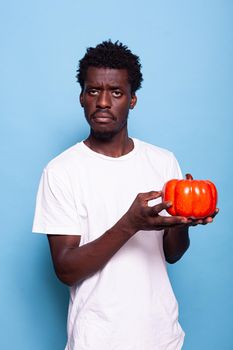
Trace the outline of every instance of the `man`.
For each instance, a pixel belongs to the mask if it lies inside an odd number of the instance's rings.
[[[55,270],[58,277],[62,282],[70,286],[70,299],[68,319],[68,337],[66,350],[130,350],[181,349],[185,335],[178,322],[178,307],[166,272],[166,262],[173,263],[180,259],[189,246],[188,228],[197,224],[205,224],[212,221],[211,217],[201,220],[193,221],[183,217],[172,217],[167,215],[165,210],[172,204],[161,201],[161,190],[165,182],[172,178],[181,178],[179,165],[171,152],[148,144],[128,136],[127,123],[129,110],[135,107],[137,100],[135,93],[141,86],[142,78],[140,60],[125,46],[118,42],[107,41],[87,50],[86,54],[80,61],[77,77],[81,87],[80,102],[91,130],[87,139],[73,146],[51,161],[45,169],[39,187],[33,231],[47,234]]]

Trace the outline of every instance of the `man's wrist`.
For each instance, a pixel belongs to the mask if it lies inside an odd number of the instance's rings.
[[[119,230],[125,235],[129,238],[133,236],[138,230],[136,227],[136,225],[131,221],[126,213],[116,224],[115,227]]]

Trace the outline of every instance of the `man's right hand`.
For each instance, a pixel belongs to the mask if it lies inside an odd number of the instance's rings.
[[[160,198],[163,192],[160,191],[153,191],[145,193],[139,193],[124,217],[125,223],[133,233],[135,233],[140,230],[161,230],[180,225],[188,223],[188,219],[184,217],[178,216],[164,216],[160,214],[162,210],[166,209],[173,204],[169,202],[165,202],[161,201],[161,203],[151,206],[147,205],[149,201]]]

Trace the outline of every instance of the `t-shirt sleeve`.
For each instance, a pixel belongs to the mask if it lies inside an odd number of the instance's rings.
[[[168,179],[168,180],[173,179],[183,179],[183,175],[182,174],[181,169],[177,160],[175,156],[172,153],[172,157],[169,170]]]
[[[36,233],[67,235],[81,235],[81,230],[80,217],[79,217],[71,187],[67,179],[58,176],[49,169],[44,169],[40,182],[36,200],[36,205],[32,231]]]
[[[168,169],[167,170],[166,179],[165,183],[166,182],[172,179],[179,179],[177,180],[183,179],[182,173],[178,162],[175,156],[171,152],[171,158],[170,160]],[[165,216],[171,216],[165,209],[160,213]]]

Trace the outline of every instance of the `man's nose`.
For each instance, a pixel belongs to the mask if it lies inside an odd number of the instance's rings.
[[[111,97],[109,92],[105,91],[101,91],[99,95],[96,103],[96,107],[99,108],[103,108],[101,109],[107,108],[111,108]]]

